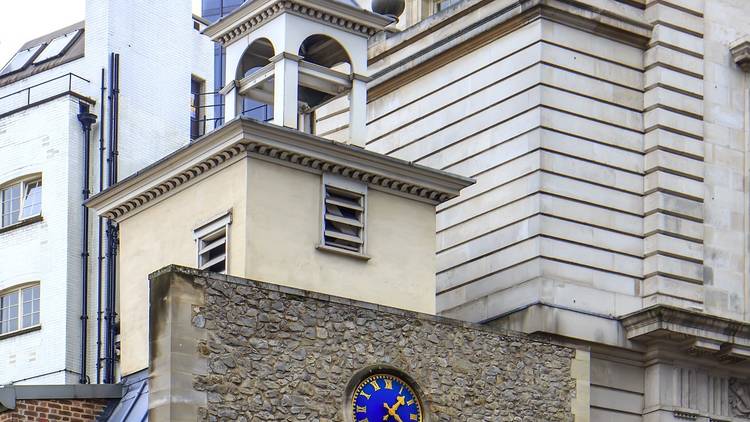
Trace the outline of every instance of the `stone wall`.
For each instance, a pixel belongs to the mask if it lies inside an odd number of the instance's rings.
[[[172,266],[151,276],[151,378],[153,385],[150,418],[190,419],[195,412],[204,420],[302,420],[339,421],[348,420],[344,410],[353,378],[364,369],[381,366],[399,369],[416,383],[428,414],[427,421],[478,420],[571,421],[577,385],[570,368],[577,351],[572,348],[538,340],[521,334],[493,331],[476,325],[242,279],[211,274]],[[196,405],[187,410],[180,400],[189,396]],[[184,382],[192,370],[192,389]]]

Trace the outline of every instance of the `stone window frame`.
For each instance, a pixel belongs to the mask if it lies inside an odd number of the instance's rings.
[[[17,324],[15,329],[8,331],[0,331],[0,336],[0,340],[28,332],[37,330],[41,328],[41,284],[38,280],[15,285],[0,291],[0,303],[3,303],[3,298],[8,297],[13,294],[17,295],[17,300],[15,305],[16,309],[16,316]],[[38,297],[31,299],[31,313],[25,314],[23,309],[24,301],[23,295],[25,290],[36,288],[38,292]],[[32,317],[31,324],[24,326],[24,317],[28,315]],[[38,321],[33,324],[33,315],[38,313]],[[38,303],[37,307],[38,311],[34,313],[34,301]],[[4,308],[0,305],[0,315]],[[2,329],[2,320],[0,320],[0,330]]]
[[[368,189],[367,184],[362,182],[331,173],[323,173],[321,180],[320,223],[320,234],[319,243],[317,249],[324,251],[331,252],[365,260],[369,260],[368,250],[367,233],[368,226],[367,222],[368,214]],[[326,241],[326,222],[327,218],[326,205],[327,193],[330,189],[335,190],[345,195],[358,196],[361,198],[360,213],[360,241],[361,246],[358,251],[348,249],[331,244]]]
[[[4,183],[0,184],[0,232],[41,220],[43,200],[43,193],[44,185],[41,173],[34,173],[10,180]],[[3,224],[4,216],[6,215],[4,198],[5,192],[10,190],[15,187],[19,187],[19,203],[16,220],[15,222],[8,224]],[[24,215],[28,192],[26,191],[36,183],[40,189],[38,211],[28,215]]]
[[[223,253],[224,270],[219,273],[223,274],[227,274],[229,265],[230,232],[229,227],[232,222],[232,212],[230,210],[212,219],[208,222],[201,225],[197,228],[193,230],[193,237],[196,244],[196,268],[207,271],[209,267],[219,262],[216,262],[211,265],[206,265],[209,263],[203,261],[203,255],[207,253],[212,249],[204,250],[205,247],[211,245],[205,245],[207,238],[211,240],[207,242],[215,242],[214,237],[223,235],[224,255]]]
[[[383,363],[379,363],[364,367],[352,375],[344,390],[342,410],[344,422],[357,422],[352,413],[352,397],[357,387],[363,380],[372,375],[379,374],[388,374],[399,378],[408,383],[414,392],[422,410],[422,422],[433,422],[429,404],[426,395],[419,382],[405,371],[392,365]]]

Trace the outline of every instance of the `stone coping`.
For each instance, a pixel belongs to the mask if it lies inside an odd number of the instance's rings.
[[[282,285],[200,270],[175,264],[171,264],[151,273],[148,277],[150,282],[157,278],[169,273],[172,273],[254,287],[260,289],[331,303],[357,307],[383,313],[446,325],[471,329],[512,338],[522,339],[531,342],[552,344],[573,349],[582,349],[581,345],[544,335],[531,334],[496,328],[480,324],[463,321],[455,319],[366,302]]]
[[[693,340],[686,346],[689,351],[713,355],[720,360],[737,362],[743,360],[750,359],[750,323],[669,305],[654,305],[621,317],[620,320],[629,339],[638,341],[665,340],[685,345],[683,340]]]
[[[0,412],[15,409],[17,400],[30,400],[49,399],[53,400],[74,399],[121,399],[123,392],[123,386],[119,384],[71,384],[67,385],[4,385],[0,386]]]

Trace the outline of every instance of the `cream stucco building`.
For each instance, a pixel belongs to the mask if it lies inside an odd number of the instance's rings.
[[[169,264],[184,265],[347,298],[433,314],[435,310],[435,235],[435,205],[456,196],[471,180],[370,152],[355,146],[331,142],[302,132],[240,117],[89,200],[88,204],[101,215],[117,221],[120,231],[120,313],[123,375],[128,375],[148,367],[148,301],[149,293],[148,274]]]

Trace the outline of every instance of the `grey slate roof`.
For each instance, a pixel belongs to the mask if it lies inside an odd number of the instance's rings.
[[[148,374],[148,370],[143,370],[127,377],[123,382],[125,391],[121,400],[114,405],[109,407],[102,416],[100,420],[112,422],[141,422],[148,421],[148,395],[149,391]]]

